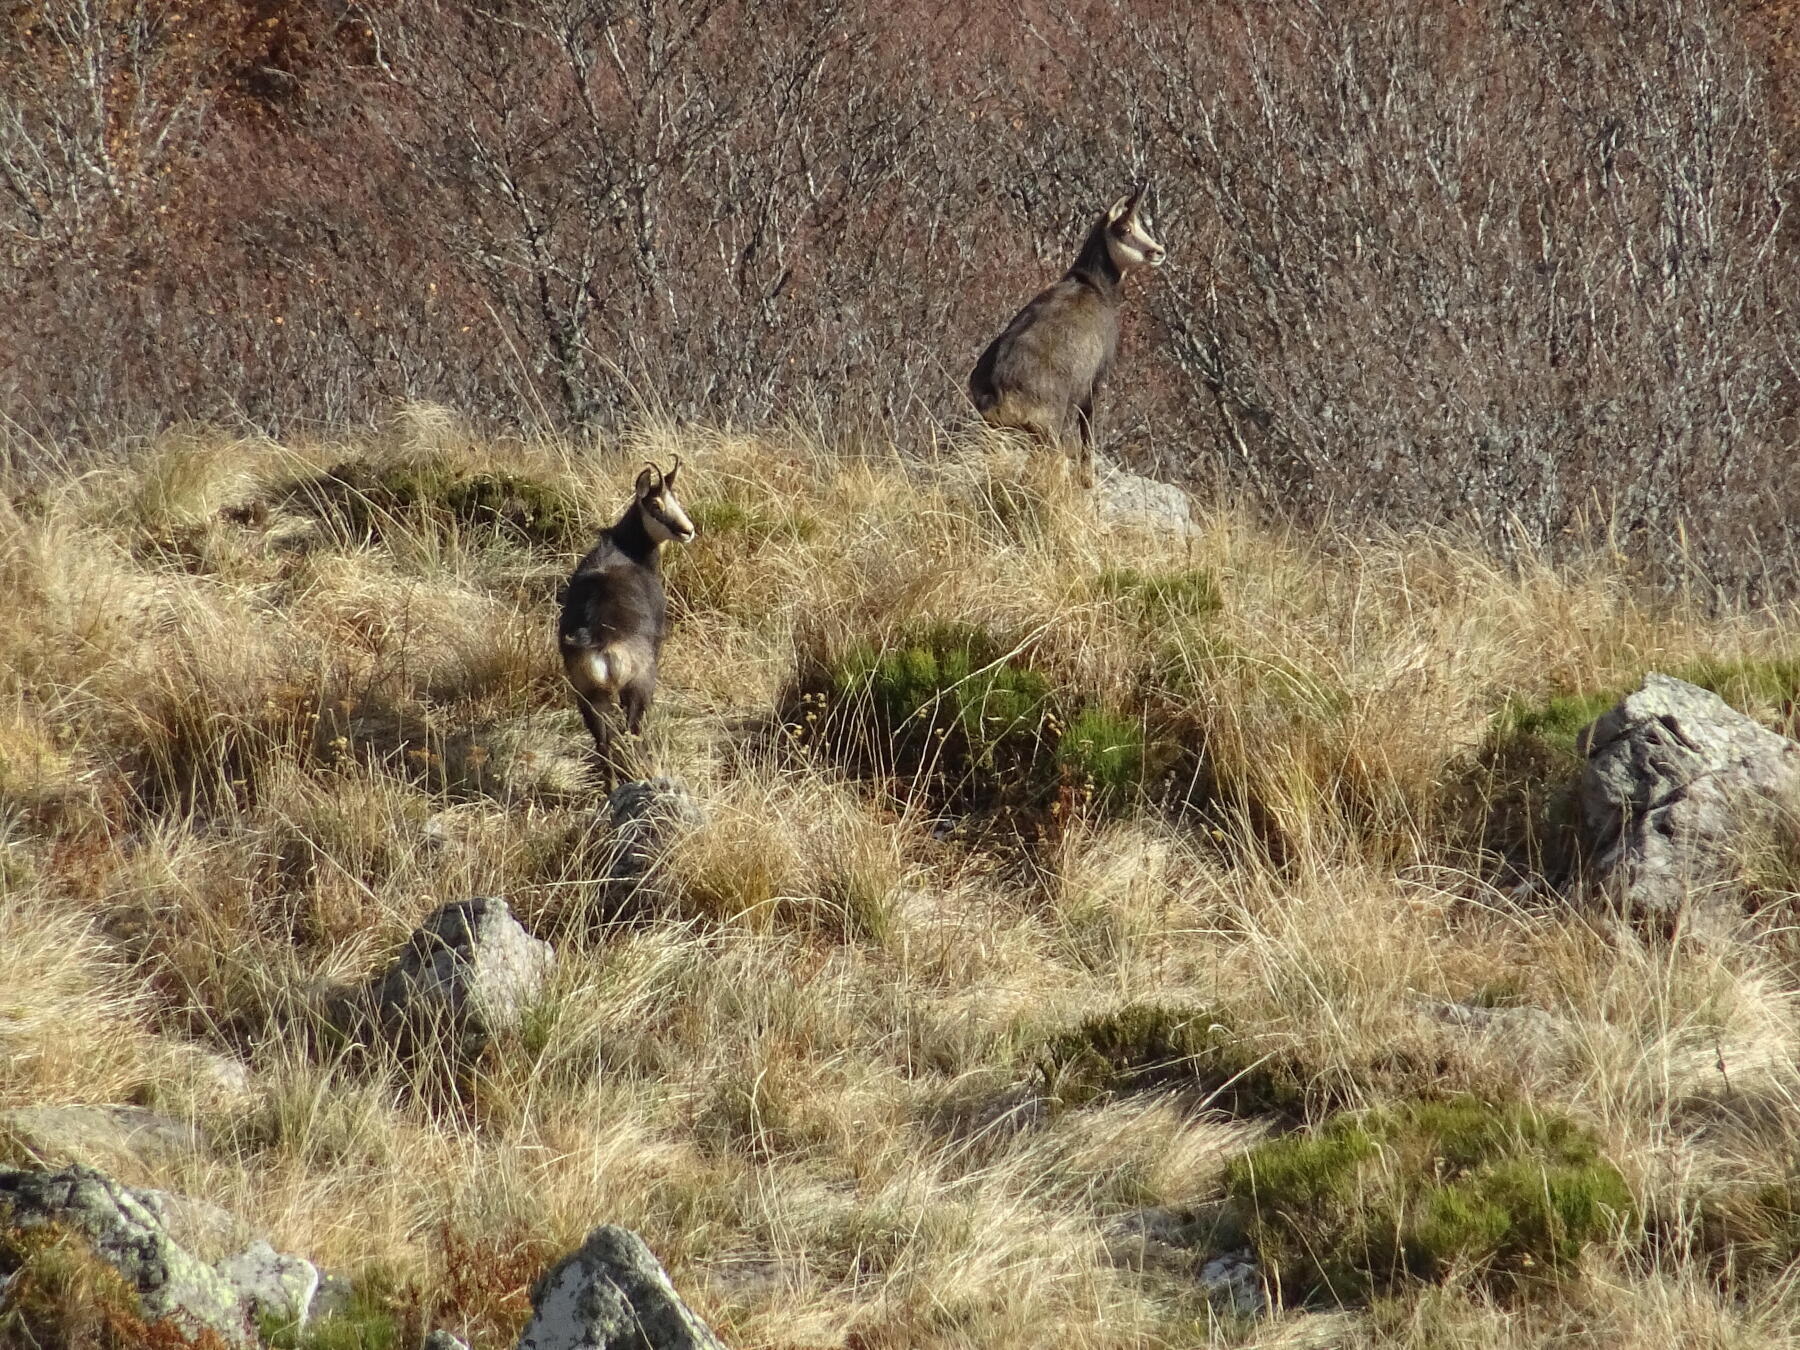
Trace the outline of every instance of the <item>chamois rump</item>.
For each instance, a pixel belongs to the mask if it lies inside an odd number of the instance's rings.
[[[1051,449],[1064,447],[1071,417],[1078,421],[1077,478],[1084,488],[1094,487],[1094,399],[1116,355],[1124,277],[1139,269],[1161,267],[1167,252],[1154,236],[1142,183],[1095,220],[1067,274],[1033,298],[983,352],[969,379],[969,392],[975,407],[989,425],[1023,430]]]
[[[682,463],[678,455],[666,473],[653,463],[646,464],[636,481],[633,499],[616,523],[602,531],[594,548],[579,561],[567,585],[558,626],[558,641],[566,675],[583,719],[601,757],[607,758],[611,739],[600,712],[602,703],[617,702],[630,733],[637,736],[654,692],[658,661],[667,626],[667,602],[661,567],[661,546],[670,540],[687,543],[698,533],[677,497],[674,486]]]

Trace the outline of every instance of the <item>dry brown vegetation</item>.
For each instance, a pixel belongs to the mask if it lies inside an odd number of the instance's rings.
[[[1613,556],[1501,566],[1445,537],[1354,539],[1271,530],[1237,508],[1211,509],[1185,544],[1101,532],[1080,506],[988,439],[941,440],[928,458],[870,440],[640,426],[592,440],[480,438],[437,409],[408,407],[375,434],[318,442],[173,432],[118,456],[91,451],[8,482],[0,529],[0,1103],[142,1102],[201,1126],[203,1148],[106,1166],[237,1209],[284,1247],[356,1276],[382,1318],[509,1346],[533,1275],[601,1221],[636,1227],[734,1346],[1780,1346],[1794,1343],[1796,1229],[1768,1194],[1794,1174],[1798,971],[1778,943],[1757,955],[1644,944],[1551,901],[1512,895],[1494,741],[1524,708],[1710,660],[1753,671],[1793,652],[1790,619],[1636,595]],[[1469,1270],[1348,1307],[1295,1307],[1243,1324],[1209,1310],[1184,1253],[1132,1239],[1134,1216],[1164,1208],[1199,1234],[1248,1146],[1332,1110],[1462,1092],[1564,1113],[1596,1131],[1643,1217],[1554,1281],[1498,1292]],[[677,845],[664,891],[616,923],[596,877],[605,851],[585,739],[554,668],[553,596],[586,532],[612,516],[638,459],[680,451],[703,537],[669,559],[676,622],[643,757],[691,784],[708,820]],[[867,644],[892,650],[935,623],[1003,635],[1056,697],[1102,708],[1184,753],[1114,798],[1088,792],[1112,761],[1068,758],[1044,794],[979,800],[951,816],[938,778],[872,778],[806,716],[801,676]],[[417,1066],[345,1056],[316,1033],[321,990],[378,968],[436,903],[495,892],[560,953],[553,990],[525,1027],[450,1086]],[[1077,1096],[1045,1069],[1055,1039],[1128,1005],[1203,1009],[1249,1064],[1281,1066],[1284,1109],[1179,1080]],[[486,516],[399,497],[359,515],[320,481],[390,482],[508,475],[538,506]],[[1443,1017],[1444,1002],[1528,1010],[1484,1023]],[[574,513],[565,537],[520,529],[561,503]],[[249,1065],[247,1084],[218,1073],[220,1055]]]
[[[1368,0],[1170,5],[1153,0],[1035,0],[979,17],[938,0],[747,3],[742,0],[213,0],[33,0],[8,7],[0,45],[0,403],[24,459],[35,436],[109,441],[201,417],[269,432],[365,421],[395,398],[444,402],[502,428],[621,430],[648,409],[757,426],[773,418],[870,428],[915,450],[966,411],[963,384],[977,354],[1018,305],[1065,265],[1083,228],[1131,180],[1152,177],[1170,263],[1141,293],[1101,430],[1102,454],[1295,517],[1393,529],[1455,521],[1494,549],[1568,558],[1612,541],[1655,581],[1707,581],[1757,600],[1792,589],[1798,545],[1782,494],[1800,415],[1791,296],[1799,293],[1792,6],[1760,0]]]

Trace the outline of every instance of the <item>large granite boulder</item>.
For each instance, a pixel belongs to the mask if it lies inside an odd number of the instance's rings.
[[[516,1350],[726,1350],[716,1336],[696,1317],[675,1292],[669,1278],[641,1238],[626,1228],[609,1225],[593,1229],[581,1248],[563,1259],[540,1280],[533,1293],[534,1310]]]
[[[1578,791],[1592,882],[1598,892],[1635,919],[1665,930],[1730,931],[1744,919],[1743,892],[1735,865],[1759,833],[1782,826],[1800,800],[1800,746],[1731,708],[1717,695],[1670,676],[1651,673],[1637,689],[1583,732],[1579,744],[1586,761]]]

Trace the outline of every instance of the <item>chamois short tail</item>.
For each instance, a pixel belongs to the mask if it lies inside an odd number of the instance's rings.
[[[614,665],[607,650],[563,642],[563,657],[570,682],[583,696],[591,697],[602,692],[610,692],[616,687],[613,679]]]

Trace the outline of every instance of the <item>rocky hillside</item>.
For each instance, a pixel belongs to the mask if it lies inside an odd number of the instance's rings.
[[[125,452],[15,468],[0,507],[0,1344],[43,1346],[612,1346],[635,1319],[661,1344],[754,1347],[1791,1345],[1800,1239],[1794,727],[1800,668],[1791,619],[1634,592],[1622,557],[1501,567],[1445,538],[1300,536],[1116,479],[1097,512],[1000,442],[949,438],[929,461],[856,439],[645,427],[603,444],[481,440],[435,409],[412,407],[366,438],[277,444],[189,430]],[[623,501],[638,461],[678,454],[699,539],[668,557],[674,627],[646,736],[606,782],[563,686],[551,636],[559,580]]]

